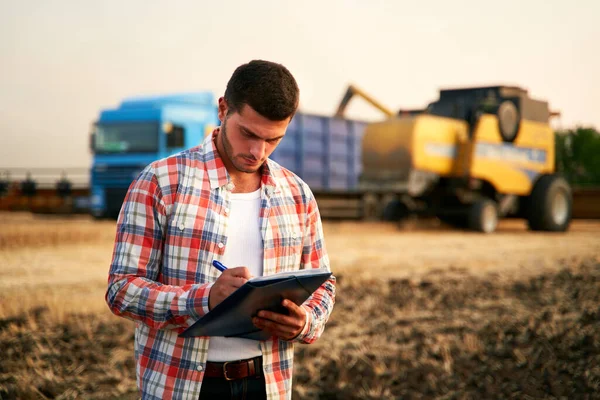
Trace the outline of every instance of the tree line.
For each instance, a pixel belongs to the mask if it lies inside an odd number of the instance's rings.
[[[556,148],[556,171],[561,174],[574,186],[600,186],[600,134],[597,130],[590,128],[579,127],[577,128],[557,131],[555,144]]]

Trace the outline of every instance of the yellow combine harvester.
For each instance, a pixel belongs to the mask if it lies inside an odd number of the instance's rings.
[[[365,194],[363,215],[396,221],[411,212],[433,214],[449,224],[483,232],[495,231],[499,218],[509,216],[526,218],[531,230],[567,231],[571,218],[572,198],[571,188],[565,180],[555,174],[555,137],[548,120],[555,114],[549,111],[547,102],[531,99],[526,90],[517,87],[503,86],[465,88],[441,90],[439,100],[430,104],[426,109],[392,112],[355,87],[350,86],[339,107],[336,116],[343,116],[345,108],[354,94],[360,95],[387,115],[387,120],[367,125],[362,144],[362,172],[359,189]]]

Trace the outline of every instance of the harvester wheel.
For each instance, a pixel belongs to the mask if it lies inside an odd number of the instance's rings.
[[[572,192],[570,187],[565,179],[555,175],[544,175],[537,181],[529,198],[528,211],[528,225],[531,230],[563,232],[567,230],[570,223],[572,211]]]
[[[472,204],[468,212],[468,228],[475,231],[486,233],[490,233],[496,230],[498,223],[498,211],[497,204],[493,201],[489,199],[481,199]]]

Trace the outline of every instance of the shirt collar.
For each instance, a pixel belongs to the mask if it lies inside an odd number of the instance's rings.
[[[216,127],[213,132],[205,137],[202,146],[205,166],[210,182],[211,190],[225,186],[231,182],[231,177],[226,168],[216,146],[215,140],[221,129]],[[272,192],[277,192],[278,182],[281,172],[275,163],[268,158],[262,167],[262,175],[261,184],[266,187]]]

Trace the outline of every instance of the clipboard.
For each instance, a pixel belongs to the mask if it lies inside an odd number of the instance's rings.
[[[270,338],[269,334],[255,327],[251,320],[261,309],[286,314],[288,310],[280,304],[285,297],[299,306],[305,301],[332,275],[332,271],[322,268],[318,269],[308,269],[257,277],[249,280],[214,308],[181,333],[178,337],[216,336],[245,338],[255,340],[266,340]]]

